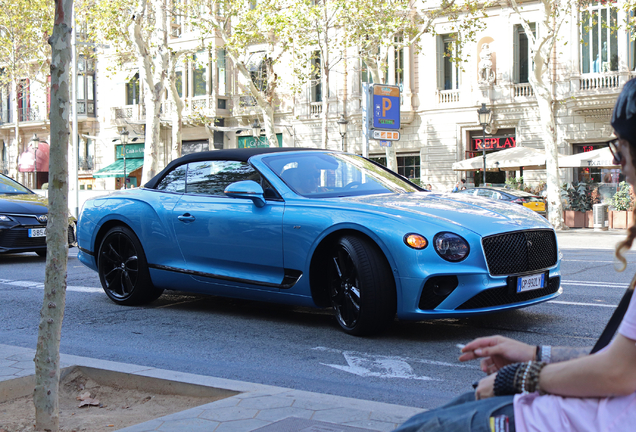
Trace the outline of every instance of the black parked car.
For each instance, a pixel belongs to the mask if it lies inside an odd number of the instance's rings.
[[[543,197],[523,191],[501,187],[473,187],[461,191],[459,192],[477,196],[519,204],[530,209],[535,211],[541,215],[546,216],[546,205],[545,200]]]
[[[34,252],[41,256],[46,256],[46,229],[48,217],[48,199],[39,195],[7,176],[0,174],[0,253],[11,253]],[[69,216],[69,227],[68,240],[69,246],[75,246],[76,242],[75,235],[75,219]]]

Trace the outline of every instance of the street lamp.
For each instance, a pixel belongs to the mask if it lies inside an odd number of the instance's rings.
[[[124,173],[124,189],[127,189],[127,182],[126,161],[126,145],[128,141],[128,137],[129,133],[127,129],[123,129],[120,133],[120,140],[122,144],[123,155],[124,167],[123,166]]]
[[[251,127],[252,129],[252,135],[254,139],[255,145],[254,143],[254,147],[258,147],[259,142],[260,140],[261,126],[258,120],[258,118],[255,118],[254,122]]]
[[[487,108],[485,103],[482,103],[481,108],[477,110],[479,119],[479,122],[482,127],[482,133],[483,137],[482,141],[483,159],[483,174],[482,185],[485,186],[486,182],[486,154],[485,135],[485,131],[486,127],[490,124],[492,111]]]
[[[39,145],[39,139],[36,133],[35,132],[31,140],[31,144],[34,149],[34,188],[36,189],[38,188],[37,181],[37,152]]]
[[[337,121],[338,127],[338,129],[342,139],[342,146],[341,150],[344,151],[344,142],[345,136],[347,132],[347,126],[348,122],[345,118],[343,113]]]

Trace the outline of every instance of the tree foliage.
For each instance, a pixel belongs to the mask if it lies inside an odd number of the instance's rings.
[[[267,138],[270,146],[278,147],[274,126],[274,110],[281,102],[279,89],[288,88],[289,81],[280,87],[289,74],[281,74],[281,61],[288,61],[297,48],[306,45],[308,23],[304,8],[285,0],[264,0],[254,1],[232,0],[193,0],[184,7],[183,14],[199,33],[208,51],[215,53],[217,49],[216,37],[223,41],[223,48],[241,77],[239,84],[239,91],[244,94],[251,95],[262,116]],[[243,102],[249,104],[249,99]]]
[[[11,167],[11,176],[16,177],[17,158],[20,151],[19,144],[20,128],[17,110],[17,96],[20,82],[24,79],[46,83],[46,79],[50,56],[50,47],[46,42],[52,31],[53,3],[47,0],[17,0],[3,2],[0,11],[0,87],[5,95],[9,89],[12,97],[15,137],[11,153],[15,159]],[[3,119],[6,123],[9,119]]]

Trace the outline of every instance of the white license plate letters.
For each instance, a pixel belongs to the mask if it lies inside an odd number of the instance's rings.
[[[519,293],[532,290],[544,288],[544,283],[545,273],[540,274],[532,275],[518,277],[517,282],[517,288],[516,292]]]

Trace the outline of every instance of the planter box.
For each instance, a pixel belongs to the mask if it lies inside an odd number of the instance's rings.
[[[594,222],[593,211],[591,210],[586,212],[585,213],[585,227],[588,228],[594,228]]]
[[[633,213],[630,211],[609,211],[609,227],[615,229],[625,229],[629,227],[633,222]]]
[[[570,210],[564,210],[564,221],[566,226],[573,228],[582,228],[587,226],[587,212],[574,211]]]

